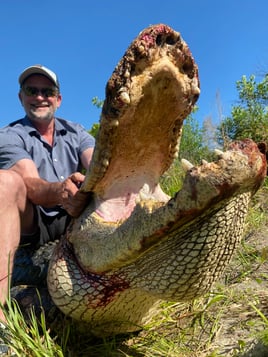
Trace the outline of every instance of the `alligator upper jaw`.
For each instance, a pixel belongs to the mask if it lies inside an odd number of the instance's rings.
[[[191,111],[200,93],[197,67],[188,48],[179,33],[164,25],[157,25],[144,30],[130,46],[114,71],[106,87],[106,98],[102,112],[100,126],[92,161],[87,173],[86,178],[81,190],[94,192],[98,213],[106,221],[118,221],[128,218],[135,206],[137,197],[140,192],[165,202],[168,198],[158,187],[159,178],[168,168],[177,154],[183,121]]]

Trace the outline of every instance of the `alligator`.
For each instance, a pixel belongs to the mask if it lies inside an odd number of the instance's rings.
[[[266,160],[263,147],[248,139],[231,143],[227,151],[217,151],[217,158],[212,162],[203,161],[196,167],[186,160],[181,161],[186,172],[182,187],[172,198],[162,191],[159,180],[177,158],[184,119],[192,112],[200,93],[198,68],[190,51],[181,34],[165,24],[157,24],[144,29],[130,45],[107,82],[105,99],[100,118],[100,124],[92,161],[87,171],[85,180],[80,190],[91,196],[88,205],[80,216],[72,221],[65,236],[61,238],[49,260],[47,279],[48,289],[54,303],[63,313],[78,321],[83,321],[94,334],[101,336],[137,331],[150,321],[163,301],[187,301],[204,295],[220,277],[233,255],[242,238],[246,215],[252,197],[261,186],[266,174]]]

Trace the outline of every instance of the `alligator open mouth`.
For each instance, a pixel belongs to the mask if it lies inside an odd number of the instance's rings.
[[[187,172],[182,189],[171,199],[159,187],[159,178],[170,166],[178,152],[183,121],[191,111],[199,95],[198,69],[188,48],[178,32],[165,25],[161,24],[147,28],[133,41],[107,83],[106,93],[94,155],[81,191],[92,192],[92,200],[81,216],[73,221],[67,233],[58,246],[51,261],[48,276],[49,291],[56,305],[65,313],[79,320],[86,321],[94,333],[117,333],[137,330],[150,318],[154,307],[162,298],[174,301],[192,299],[205,293],[218,278],[230,260],[242,236],[245,217],[251,197],[261,185],[266,173],[266,160],[256,144],[249,140],[233,143],[225,153],[220,152],[217,161],[210,163],[204,162],[197,168],[186,162]]]

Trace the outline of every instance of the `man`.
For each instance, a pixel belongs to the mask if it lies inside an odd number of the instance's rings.
[[[19,244],[29,245],[35,248],[44,243],[59,238],[65,231],[71,217],[77,217],[82,211],[88,200],[88,196],[77,190],[85,178],[81,173],[79,169],[88,167],[93,153],[94,139],[78,124],[54,117],[56,110],[60,107],[62,99],[57,75],[49,69],[41,65],[35,65],[24,69],[19,78],[20,89],[19,98],[26,113],[25,117],[12,123],[0,130],[0,202],[1,251],[0,272],[0,302],[4,305],[8,292],[8,283],[14,260],[14,256]],[[0,320],[5,321],[4,313],[0,309]]]

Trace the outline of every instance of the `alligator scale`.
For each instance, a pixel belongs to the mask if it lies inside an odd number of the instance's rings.
[[[186,174],[182,189],[171,199],[159,187],[159,178],[170,166],[177,154],[184,119],[189,115],[197,100],[200,92],[197,66],[188,47],[178,32],[163,24],[146,28],[132,43],[115,69],[106,86],[106,96],[101,115],[100,126],[93,157],[81,190],[85,192],[91,192],[91,201],[81,216],[74,220],[56,248],[51,259],[48,274],[48,288],[54,302],[64,313],[77,320],[86,321],[93,332],[100,335],[136,331],[149,321],[160,302],[164,300],[181,301],[195,298],[207,292],[229,262],[242,237],[245,218],[250,200],[262,183],[266,173],[266,160],[256,144],[249,140],[232,143],[228,151],[220,152],[217,161],[209,163],[204,161],[196,168],[185,160]]]

